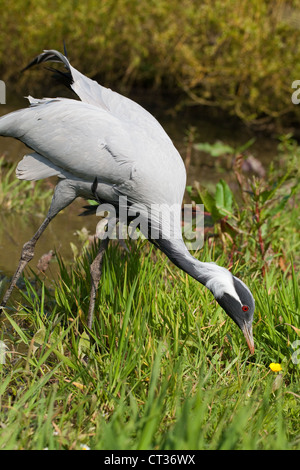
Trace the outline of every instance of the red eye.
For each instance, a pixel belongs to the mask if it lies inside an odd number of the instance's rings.
[[[242,308],[243,311],[246,312],[250,309],[249,308],[247,305],[243,305]]]

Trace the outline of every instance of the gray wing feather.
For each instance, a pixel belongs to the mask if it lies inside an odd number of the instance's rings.
[[[42,156],[37,153],[33,153],[24,156],[17,166],[16,173],[17,178],[23,180],[34,181],[45,178],[53,176],[57,176],[61,178],[65,178],[66,174],[58,167]]]

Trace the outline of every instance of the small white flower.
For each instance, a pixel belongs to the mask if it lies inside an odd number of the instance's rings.
[[[85,444],[81,444],[80,446],[81,450],[90,450],[90,447]]]

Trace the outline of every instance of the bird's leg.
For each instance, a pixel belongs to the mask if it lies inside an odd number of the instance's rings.
[[[90,267],[91,282],[90,301],[88,314],[87,325],[90,330],[92,328],[94,312],[95,304],[97,293],[98,288],[101,277],[102,271],[103,257],[106,250],[108,246],[109,240],[108,236],[107,238],[102,239],[100,243],[100,247],[96,257],[91,264]]]
[[[5,307],[16,284],[27,264],[34,256],[34,249],[37,242],[41,235],[49,224],[52,219],[48,215],[37,231],[33,237],[29,241],[24,244],[21,254],[21,256],[18,267],[15,273],[12,278],[10,286],[6,292],[0,305],[0,313],[3,307]]]
[[[103,256],[108,246],[109,241],[112,236],[113,232],[117,225],[119,221],[118,217],[112,214],[107,218],[103,219],[98,223],[96,231],[97,236],[101,239],[99,250],[94,260],[91,264],[90,268],[91,282],[90,301],[88,314],[87,325],[90,330],[92,328],[94,312],[95,304],[98,288],[102,273]]]
[[[77,196],[76,191],[71,180],[65,179],[59,182],[56,186],[49,211],[45,219],[37,231],[31,239],[24,244],[21,255],[18,267],[11,281],[10,287],[8,288],[0,305],[0,313],[7,303],[16,284],[27,264],[33,257],[36,243],[53,218],[63,209],[69,205]]]

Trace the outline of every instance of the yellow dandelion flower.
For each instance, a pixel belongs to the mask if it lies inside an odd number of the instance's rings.
[[[282,370],[282,368],[280,364],[278,363],[271,363],[269,366],[272,371],[274,372],[278,372]]]

